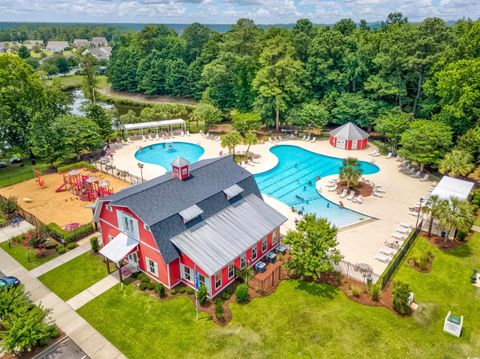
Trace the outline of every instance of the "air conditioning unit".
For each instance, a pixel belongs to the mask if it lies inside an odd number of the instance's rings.
[[[260,261],[256,263],[254,267],[257,272],[261,273],[266,271],[266,263]]]
[[[276,260],[276,254],[272,252],[268,252],[265,257],[266,257],[267,261],[270,263],[274,263]]]
[[[283,245],[279,245],[278,247],[277,245],[276,252],[282,254],[283,256],[286,252],[287,248]]]

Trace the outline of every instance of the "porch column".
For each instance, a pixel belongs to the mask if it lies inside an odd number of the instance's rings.
[[[109,263],[110,265],[110,261],[109,259],[105,257],[106,259],[107,271],[109,275],[110,273],[110,267]]]
[[[124,284],[123,283],[123,279],[121,270],[122,266],[121,263],[119,263],[118,268],[119,271],[119,275],[120,283]]]

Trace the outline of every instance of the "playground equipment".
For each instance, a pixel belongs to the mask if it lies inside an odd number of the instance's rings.
[[[109,180],[102,180],[90,175],[83,175],[79,170],[72,170],[63,176],[64,182],[54,191],[59,192],[64,189],[68,189],[80,199],[83,201],[92,201],[113,194],[113,190],[110,186]]]
[[[37,170],[33,169],[35,170],[33,170],[36,177],[37,178],[36,181],[39,185],[41,187],[43,187],[44,183],[45,183],[43,179],[42,181],[41,174],[41,172]]]

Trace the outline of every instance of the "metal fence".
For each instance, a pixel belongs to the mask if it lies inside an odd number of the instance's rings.
[[[143,182],[142,178],[138,176],[133,175],[127,171],[122,170],[118,169],[113,165],[104,162],[100,160],[90,162],[99,170],[104,173],[129,183],[134,184]]]
[[[379,280],[380,276],[376,273],[363,270],[357,265],[356,265],[344,260],[342,260],[339,264],[335,265],[335,271],[339,272],[346,276],[356,280],[363,283],[368,284],[369,282],[375,284]]]
[[[418,237],[422,227],[423,220],[414,231],[412,231],[399,250],[393,259],[385,270],[381,278],[381,285],[383,290],[391,280],[398,267],[399,267],[408,251],[413,245]]]

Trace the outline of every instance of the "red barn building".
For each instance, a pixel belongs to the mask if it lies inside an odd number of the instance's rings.
[[[348,150],[352,150],[363,149],[367,147],[369,134],[361,129],[353,123],[349,122],[331,131],[330,132],[330,137],[329,141],[331,145],[337,148]]]
[[[194,288],[197,274],[200,282],[206,286],[210,298],[214,297],[233,281],[237,270],[254,264],[279,244],[280,235],[279,228],[286,220],[284,216],[265,203],[252,174],[236,164],[231,156],[214,159],[203,160],[191,165],[182,157],[172,162],[172,172],[143,183],[132,186],[112,195],[98,200],[94,212],[94,222],[99,224],[103,246],[100,253],[119,266],[125,262],[169,288],[182,282]]]

